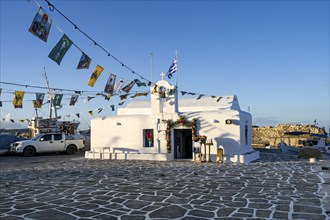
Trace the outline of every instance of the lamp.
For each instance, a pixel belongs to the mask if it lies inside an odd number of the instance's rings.
[[[117,127],[118,126],[123,125],[119,122],[116,122]]]

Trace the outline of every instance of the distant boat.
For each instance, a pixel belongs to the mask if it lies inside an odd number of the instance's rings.
[[[310,137],[305,140],[299,140],[299,146],[294,146],[290,144],[290,138],[289,140],[289,144],[287,144],[282,140],[279,144],[278,146],[282,153],[284,154],[291,155],[295,155],[297,156],[301,150],[305,148],[305,147],[314,148],[320,151],[321,154],[330,154],[330,147],[325,145],[325,139],[327,138],[327,134],[315,134],[307,132],[293,131],[295,132],[287,132],[283,134],[287,135],[291,135],[297,137],[303,135],[307,135]]]

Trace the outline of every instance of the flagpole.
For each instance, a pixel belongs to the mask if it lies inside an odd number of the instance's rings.
[[[176,55],[176,60],[177,64],[175,65],[177,65],[176,74],[176,89],[178,89],[178,52],[176,49],[175,57]]]
[[[176,64],[176,79],[175,94],[175,104],[176,102],[175,108],[175,112],[178,112],[179,111],[178,106],[178,91],[179,93],[178,88],[178,52],[177,49],[175,55],[176,57],[175,58],[177,63]]]

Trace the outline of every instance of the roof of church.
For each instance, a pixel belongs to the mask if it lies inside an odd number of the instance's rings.
[[[183,98],[179,99],[178,104],[179,108],[186,107],[197,107],[201,106],[206,107],[211,107],[228,108],[235,109],[239,110],[239,105],[237,99],[235,95],[231,96],[224,96],[219,99],[219,97],[211,98],[213,97],[203,97],[197,100],[197,98]],[[132,100],[131,102],[127,104],[126,108],[149,108],[151,107],[150,102],[150,100]]]

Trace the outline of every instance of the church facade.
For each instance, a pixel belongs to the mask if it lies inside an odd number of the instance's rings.
[[[158,160],[162,161],[184,159],[199,161],[207,161],[218,162],[216,161],[239,163],[248,163],[259,158],[258,152],[252,149],[252,117],[250,113],[241,110],[236,96],[214,97],[201,97],[198,99],[178,99],[177,92],[170,92],[176,89],[163,79],[156,83],[156,88],[151,88],[150,100],[131,101],[125,108],[119,108],[116,115],[112,116],[95,118],[91,120],[91,150],[85,153],[85,158],[101,159]]]

